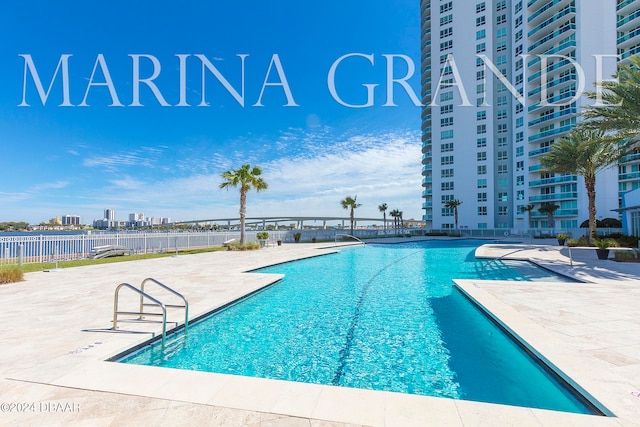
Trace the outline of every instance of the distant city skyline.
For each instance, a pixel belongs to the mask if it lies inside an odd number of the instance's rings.
[[[151,212],[177,220],[238,216],[238,192],[219,190],[221,172],[249,163],[262,166],[269,190],[248,195],[247,214],[344,216],[340,201],[347,196],[358,196],[358,216],[377,217],[382,203],[405,212],[405,219],[422,217],[420,109],[414,96],[420,92],[420,13],[417,1],[378,2],[366,5],[333,1],[320,4],[290,1],[251,4],[185,1],[178,4],[167,1],[129,3],[117,0],[99,12],[68,1],[40,4],[36,9],[30,1],[3,5],[0,29],[4,42],[0,47],[0,138],[3,154],[0,160],[0,221],[45,222],[56,212],[77,214],[89,223],[108,205],[119,212]]]

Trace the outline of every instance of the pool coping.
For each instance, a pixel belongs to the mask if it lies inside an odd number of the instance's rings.
[[[560,423],[572,425],[620,425],[637,414],[625,407],[619,408],[598,390],[593,393],[592,381],[585,382],[579,377],[586,372],[571,367],[573,358],[557,357],[557,348],[545,346],[544,340],[551,338],[555,346],[566,347],[564,342],[480,287],[487,285],[478,281],[467,280],[455,282],[529,343],[541,339],[541,354],[591,392],[595,398],[615,413],[618,417],[602,417],[460,400],[291,382],[122,364],[105,361],[125,349],[117,346],[127,340],[126,349],[131,347],[130,342],[144,342],[147,338],[129,336],[113,345],[96,345],[78,353],[70,352],[57,356],[38,366],[18,369],[4,376],[10,380],[77,389],[97,391],[204,405],[211,405],[336,422],[370,425],[422,425],[426,423],[459,425],[506,422],[519,425]],[[513,282],[504,283],[491,281],[492,286],[510,286]],[[263,275],[261,283],[272,279]]]

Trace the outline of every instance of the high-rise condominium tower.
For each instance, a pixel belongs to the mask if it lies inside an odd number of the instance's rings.
[[[616,62],[640,50],[640,2],[608,0],[493,0],[487,1],[421,0],[421,48],[422,120],[424,217],[428,229],[454,229],[454,211],[445,207],[447,200],[460,200],[459,223],[462,228],[555,231],[576,229],[588,218],[586,193],[581,176],[550,174],[541,169],[539,159],[580,120],[581,109],[596,102],[583,95],[585,91],[595,91],[595,81],[611,78],[616,69]],[[630,164],[614,167],[598,175],[597,206],[599,217],[615,217],[620,191],[637,187],[640,180],[638,172],[623,183],[622,168],[634,166]],[[538,210],[545,202],[558,206],[550,222],[547,214]],[[522,208],[535,206],[528,212]]]

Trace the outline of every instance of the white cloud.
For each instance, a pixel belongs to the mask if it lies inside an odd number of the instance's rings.
[[[143,212],[149,216],[169,217],[173,220],[190,220],[238,217],[238,189],[220,190],[221,172],[248,163],[262,166],[269,189],[259,193],[252,191],[248,196],[248,216],[349,216],[339,203],[345,196],[355,196],[362,205],[355,213],[361,217],[382,218],[377,206],[386,202],[389,210],[402,209],[405,218],[421,218],[421,146],[419,132],[399,131],[376,134],[337,136],[327,128],[309,129],[288,129],[271,142],[260,136],[251,137],[252,147],[242,152],[245,137],[219,148],[206,141],[191,141],[172,151],[167,146],[160,149],[141,148],[130,152],[87,158],[84,164],[88,167],[87,184],[83,191],[69,185],[67,193],[47,200],[45,212],[61,211],[80,215],[87,221],[101,216],[104,208],[116,209],[118,218],[123,219],[131,212]],[[69,184],[65,181],[54,181],[37,188],[62,188]],[[0,194],[0,199],[15,200],[28,195],[19,194]]]
[[[347,215],[338,202],[346,196],[357,196],[362,206],[357,210],[358,216],[379,218],[378,204],[387,203],[390,209],[399,209],[405,212],[405,217],[421,218],[421,151],[419,137],[415,132],[400,132],[375,135],[358,135],[334,142],[328,148],[317,134],[310,135],[300,130],[299,138],[295,139],[295,131],[288,131],[286,138],[289,145],[314,147],[312,151],[297,150],[295,155],[259,162],[257,156],[250,161],[261,166],[270,189],[259,193],[252,191],[248,197],[248,216],[288,215],[293,216],[343,216]],[[184,172],[201,172],[183,177],[172,177],[151,182],[129,177],[111,180],[110,185],[100,192],[105,199],[128,200],[129,210],[142,210],[150,214],[184,220],[237,216],[238,204],[238,193],[237,189],[219,190],[220,173],[247,160],[234,164],[214,154],[208,161],[193,160],[200,165],[187,168],[188,159],[179,160]],[[139,203],[131,205],[137,198]]]

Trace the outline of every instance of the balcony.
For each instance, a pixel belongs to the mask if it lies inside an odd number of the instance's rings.
[[[632,172],[634,173],[619,174],[618,179],[620,180],[618,181],[629,180],[635,180],[639,178],[640,178],[640,172]]]
[[[535,34],[544,28],[550,25],[566,16],[570,14],[575,14],[577,8],[573,7],[566,7],[553,16],[532,29],[527,35],[530,39]]]
[[[640,41],[640,28],[638,28],[624,36],[617,39],[618,48],[623,48],[627,46],[627,45],[631,45],[635,44],[636,41]],[[630,43],[625,43],[628,42]]]
[[[565,42],[554,48],[549,50],[542,53],[542,55],[550,55],[561,54],[563,51],[568,49],[577,45],[575,39]],[[541,56],[536,56],[533,60],[528,62],[527,65],[530,69],[534,65],[541,61]]]
[[[551,201],[558,200],[577,199],[577,192],[570,192],[568,193],[547,194],[536,196],[532,196],[529,198],[530,202],[536,202]]]
[[[528,154],[529,157],[534,157],[539,156],[545,154],[549,152],[550,147],[545,147],[536,150],[530,151]]]
[[[640,46],[639,46],[635,48],[630,50],[631,51],[624,52],[621,56],[621,60],[624,60],[628,58],[633,55],[640,53]]]
[[[639,9],[634,12],[626,17],[622,19],[619,19],[616,24],[617,30],[618,31],[622,32],[626,29],[630,27],[631,27],[630,23],[640,16],[640,9]]]
[[[531,113],[541,108],[546,108],[560,105],[552,105],[557,102],[576,97],[577,93],[575,90],[574,90],[555,96],[553,98],[549,99],[544,103],[540,103],[532,105],[528,108],[528,112]]]
[[[577,216],[578,214],[578,210],[576,209],[557,209],[554,214],[554,218],[572,216]],[[532,211],[530,214],[532,218],[546,218],[549,216],[545,213],[541,213],[536,211]]]
[[[618,0],[616,8],[617,13],[618,12],[623,12],[624,14],[624,9],[633,4],[636,3],[636,0]]]
[[[573,114],[577,114],[577,108],[570,108],[562,111],[559,111],[553,114],[549,114],[534,120],[528,122],[528,126],[530,127],[555,119],[569,115]]]
[[[564,126],[557,129],[550,130],[534,135],[530,136],[528,139],[529,142],[533,142],[542,139],[550,137],[553,137],[570,131],[572,127],[571,125],[567,126]]]
[[[529,182],[529,187],[543,186],[571,182],[577,182],[577,176],[573,175],[569,175],[565,176],[558,177],[543,179]]]
[[[531,172],[536,172],[542,170],[542,166],[539,164],[537,165],[529,166],[528,170],[531,174]]]
[[[568,31],[577,29],[575,24],[570,24],[564,26],[550,34],[546,36],[530,46],[527,51],[532,54],[537,54],[536,50],[551,41]],[[544,48],[539,50],[544,51]]]
[[[553,16],[554,12],[550,10],[550,9],[559,4],[564,0],[552,0],[539,9],[528,17],[527,21],[529,24],[533,24],[533,22],[540,18],[547,18]]]
[[[636,161],[640,160],[640,153],[636,153],[636,154],[629,155],[624,157],[621,159],[620,159],[619,163],[627,163]]]
[[[571,60],[565,59],[555,64],[551,67],[547,68],[547,73],[557,70],[567,65],[571,64]],[[538,71],[527,78],[528,83],[531,83],[535,81],[541,77],[542,73],[542,71]]]
[[[557,79],[547,83],[547,89],[554,88],[563,83],[571,81],[577,81],[577,74],[573,73]],[[542,86],[537,86],[536,88],[528,92],[528,97],[531,97],[536,94],[542,92]]]

